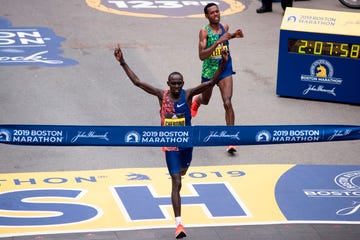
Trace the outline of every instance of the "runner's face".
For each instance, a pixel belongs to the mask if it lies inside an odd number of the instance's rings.
[[[176,98],[180,93],[184,84],[184,82],[182,76],[177,74],[175,74],[171,76],[168,82],[168,86],[170,87],[170,91]]]
[[[210,23],[219,23],[220,21],[220,12],[218,6],[212,6],[207,9],[206,19],[207,17]]]

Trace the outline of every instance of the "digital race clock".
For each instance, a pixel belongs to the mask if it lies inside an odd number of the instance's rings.
[[[360,14],[353,12],[344,12],[297,8],[287,8],[283,18],[280,30],[277,82],[276,94],[280,96],[348,103],[360,105]]]
[[[335,42],[329,41],[305,40],[306,39],[296,39],[288,38],[288,52],[302,54],[311,54],[319,56],[327,56],[340,57],[354,59],[360,59],[360,44],[344,43]]]

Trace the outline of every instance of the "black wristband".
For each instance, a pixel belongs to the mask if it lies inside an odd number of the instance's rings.
[[[120,62],[121,67],[122,66],[126,65],[126,62]]]

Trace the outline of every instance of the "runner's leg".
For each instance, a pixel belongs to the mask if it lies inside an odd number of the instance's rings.
[[[218,83],[225,111],[225,117],[226,125],[230,126],[235,124],[235,116],[231,100],[232,100],[233,88],[233,82],[232,75],[229,76],[223,79]]]
[[[235,116],[231,101],[233,92],[233,83],[232,76],[230,75],[219,82],[219,87],[225,111],[225,116],[226,126],[230,126],[234,125],[235,121]],[[231,145],[229,145],[226,150],[229,154],[233,154],[237,151],[235,146]]]
[[[182,186],[181,181],[181,177],[180,173],[174,173],[176,174],[171,174],[172,185],[171,198],[174,214],[175,217],[177,217],[181,216],[181,202],[180,191]]]

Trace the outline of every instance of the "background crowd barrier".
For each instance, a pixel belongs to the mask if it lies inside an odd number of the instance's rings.
[[[176,146],[181,147],[204,146],[248,145],[277,144],[319,142],[355,140],[360,140],[360,126],[348,125],[273,125],[251,126],[202,126],[180,127],[142,126],[89,126],[67,125],[0,125],[0,143],[22,145],[61,146],[146,146],[150,147],[159,146]]]

